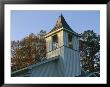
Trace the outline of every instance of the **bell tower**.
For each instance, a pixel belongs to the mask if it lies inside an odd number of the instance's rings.
[[[46,43],[47,53],[46,55],[47,59],[52,58],[58,56],[59,56],[59,60],[60,68],[62,69],[63,75],[64,76],[68,76],[66,77],[73,76],[79,76],[81,74],[80,63],[79,45],[79,41],[80,35],[72,30],[65,20],[62,14],[61,14],[58,19],[55,26],[54,27],[45,37],[46,39]]]

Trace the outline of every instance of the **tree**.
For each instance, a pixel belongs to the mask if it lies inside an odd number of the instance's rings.
[[[46,31],[42,30],[40,30],[40,33],[36,36],[39,36],[41,38],[45,36],[46,35]]]
[[[87,71],[91,72],[96,71],[96,67],[95,64],[98,64],[96,63],[97,58],[100,59],[100,36],[93,32],[93,30],[86,30],[88,31],[83,31],[85,32],[81,34],[80,43],[80,50],[81,62],[82,68],[86,71]],[[100,67],[100,63],[99,65],[97,67]],[[97,55],[98,53],[98,57]],[[97,61],[98,62],[100,60]]]
[[[44,35],[47,33],[42,30],[42,33],[41,31],[38,35],[32,34],[34,33],[28,34],[30,35],[24,38],[20,41],[12,41],[11,46],[11,59],[12,67],[12,71],[15,70],[17,70],[23,68],[32,64],[37,63],[41,61],[46,58],[46,42],[44,36]]]

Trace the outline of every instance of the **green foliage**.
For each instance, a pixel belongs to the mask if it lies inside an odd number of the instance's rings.
[[[91,72],[100,70],[100,64],[98,63],[100,59],[100,36],[93,32],[93,30],[86,30],[88,31],[84,31],[81,35],[80,44],[80,52],[81,60],[82,68],[86,71],[87,71]],[[97,56],[98,53],[99,56]],[[96,60],[99,59],[98,61]]]

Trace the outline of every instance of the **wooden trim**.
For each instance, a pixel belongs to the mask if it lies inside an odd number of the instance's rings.
[[[52,35],[53,34],[59,33],[58,32],[63,30],[63,28],[61,28],[57,30],[50,33],[47,33],[47,35],[45,35],[45,39],[46,38]]]
[[[75,51],[79,52],[79,50],[76,50],[67,46],[63,46],[66,47]]]
[[[81,35],[75,32],[73,32],[64,28],[63,30],[72,34],[78,37],[81,37]]]
[[[62,31],[66,31],[78,37],[81,37],[81,35],[75,32],[73,32],[69,30],[64,28],[61,28],[57,30],[50,33],[47,33],[45,37],[46,38],[52,35],[52,34],[56,34],[58,32],[64,30]]]
[[[59,47],[55,49],[50,50],[52,51],[46,52],[48,53],[53,51],[62,47],[65,47],[75,51],[80,52],[79,50],[76,50],[72,48],[70,48],[67,46],[62,45],[62,46]]]

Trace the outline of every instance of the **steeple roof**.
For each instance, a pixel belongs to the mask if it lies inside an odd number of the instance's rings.
[[[61,14],[58,19],[55,26],[54,27],[50,32],[52,32],[60,28],[64,28],[73,32],[73,31],[67,23],[64,18],[62,14]]]
[[[46,37],[56,32],[58,31],[56,30],[62,29],[72,33],[77,36],[80,37],[80,35],[72,30],[65,20],[62,14],[61,14],[57,20],[56,24],[52,30],[48,33],[47,33],[45,37]]]

